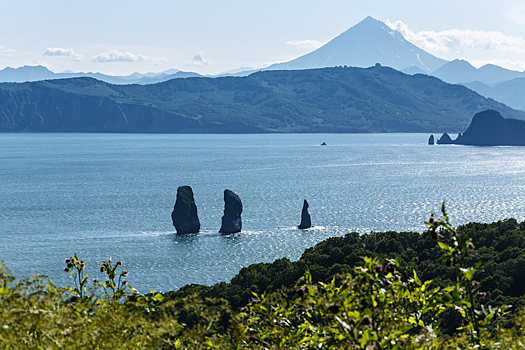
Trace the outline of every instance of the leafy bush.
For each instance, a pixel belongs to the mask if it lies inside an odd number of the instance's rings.
[[[511,259],[521,256],[522,239],[519,233],[524,227],[510,221],[484,226],[486,232],[493,233],[481,236],[475,223],[458,229],[451,225],[443,203],[441,216],[432,215],[427,223],[430,229],[425,235],[426,242],[420,241],[420,235],[412,233],[395,235],[387,233],[358,236],[351,234],[339,239],[332,238],[305,252],[303,262],[292,263],[284,258],[271,264],[253,265],[231,282],[237,282],[228,291],[236,290],[238,305],[249,290],[250,298],[244,307],[232,308],[226,299],[205,297],[209,290],[225,290],[225,283],[213,287],[187,286],[174,298],[165,298],[154,291],[144,295],[126,283],[127,272],[121,269],[122,262],[102,261],[100,271],[105,273],[105,280],[89,283],[85,263],[75,255],[65,260],[65,271],[72,276],[74,287],[57,287],[47,278],[36,276],[23,280],[15,279],[4,265],[0,263],[0,343],[4,349],[113,349],[117,348],[136,349],[352,349],[522,349],[524,342],[525,313],[517,313],[510,328],[500,327],[507,316],[505,305],[490,306],[482,283],[476,281],[482,274],[482,261],[473,263],[475,241],[480,241],[482,251],[497,245],[502,255]],[[420,278],[424,263],[416,253],[438,256],[446,274],[452,271],[453,280],[448,278],[438,281]],[[451,310],[460,313],[457,334],[451,337],[443,333],[442,321]],[[518,247],[506,247],[498,234],[499,229],[506,230]],[[297,271],[296,264],[307,270],[291,287],[284,286]],[[349,253],[349,246],[364,257],[357,261],[354,255]],[[258,282],[265,291],[257,293],[250,291]],[[316,267],[319,272],[317,282],[308,267]],[[339,272],[327,280],[322,278],[324,273]],[[267,273],[273,274],[277,279],[265,279]],[[315,261],[316,265],[309,265],[304,261]],[[338,262],[353,264],[351,268]],[[438,266],[434,259],[429,266]]]

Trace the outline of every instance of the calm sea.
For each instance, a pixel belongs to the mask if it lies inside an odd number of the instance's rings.
[[[70,283],[68,274],[62,271],[64,259],[76,253],[86,261],[92,276],[100,277],[96,264],[109,257],[122,260],[130,275],[128,282],[142,291],[177,289],[188,283],[210,284],[231,279],[242,267],[259,262],[270,262],[283,257],[296,261],[305,249],[324,239],[353,231],[364,232],[389,230],[422,232],[430,211],[438,210],[442,200],[446,200],[453,223],[490,222],[512,217],[521,221],[525,219],[525,147],[509,147],[427,146],[427,134],[172,135],[101,134],[0,134],[0,258],[17,277],[27,277],[32,272],[50,276],[59,286]],[[190,185],[194,192],[202,229],[199,235],[177,236],[171,221],[177,186]],[[243,233],[231,236],[217,234],[221,222],[224,189],[232,189],[243,201]],[[303,232],[295,228],[299,223],[303,199],[308,199],[314,228]]]

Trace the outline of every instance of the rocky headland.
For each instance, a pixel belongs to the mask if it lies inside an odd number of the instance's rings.
[[[487,146],[525,146],[525,121],[503,117],[497,110],[486,110],[476,114],[473,118],[468,128],[463,134],[459,134],[455,140],[452,140],[449,135],[445,133],[437,142],[439,144],[453,144],[464,145]]]

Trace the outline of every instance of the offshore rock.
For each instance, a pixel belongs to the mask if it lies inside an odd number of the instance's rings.
[[[473,118],[470,125],[466,131],[456,139],[454,143],[464,145],[487,146],[525,146],[525,121],[502,117],[498,111],[494,110],[488,110],[477,113]]]
[[[235,193],[230,190],[226,189],[224,192],[224,197],[225,205],[224,214],[222,218],[222,223],[221,227],[219,231],[221,233],[228,234],[240,232],[242,228],[242,222],[241,217],[242,209],[242,203],[239,197]]]
[[[428,141],[428,145],[434,145],[435,142],[433,134],[432,136],[431,134]]]
[[[451,138],[447,133],[444,133],[441,138],[437,140],[437,144],[439,145],[444,144],[454,144],[454,142]]]
[[[301,216],[301,222],[299,226],[297,227],[300,229],[306,229],[312,227],[311,222],[311,218],[309,212],[308,214],[308,209],[309,205],[306,199],[305,198],[303,205]]]
[[[198,233],[200,229],[200,222],[198,218],[197,209],[194,199],[194,195],[190,186],[182,186],[177,189],[176,201],[172,215],[172,220],[178,234]]]

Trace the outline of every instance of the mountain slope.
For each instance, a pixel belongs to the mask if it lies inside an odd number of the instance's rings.
[[[441,79],[446,82],[454,84],[461,83],[467,83],[477,81],[486,84],[492,84],[499,83],[521,77],[525,77],[525,72],[514,71],[493,65],[489,64],[483,66],[477,69],[468,62],[464,60],[456,59],[445,64],[430,74]]]
[[[339,66],[368,67],[377,63],[400,70],[415,66],[426,72],[432,72],[447,62],[430,54],[407,41],[400,33],[389,28],[386,24],[369,16],[359,23],[338,36],[323,46],[310,53],[285,63],[275,64],[265,69],[271,70],[294,69],[306,69]]]
[[[477,81],[476,82],[464,83],[461,84],[487,98],[492,98],[505,104],[515,109],[521,110],[525,110],[525,78],[518,78],[495,84],[487,85]]]
[[[333,68],[293,71],[269,71],[256,73],[246,77],[202,78],[176,79],[152,85],[113,85],[88,78],[65,79],[30,83],[0,85],[0,132],[188,132],[221,133],[296,132],[457,132],[465,130],[475,112],[487,109],[498,109],[505,117],[524,118],[525,113],[514,110],[498,102],[484,98],[463,86],[447,84],[433,77],[419,74],[411,76],[386,67],[377,66],[369,68]]]
[[[525,77],[514,79],[491,86],[495,90],[499,93],[506,95],[501,101],[509,105],[512,105],[515,109],[525,110]]]

